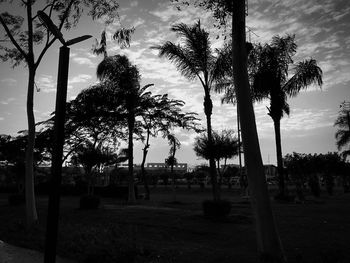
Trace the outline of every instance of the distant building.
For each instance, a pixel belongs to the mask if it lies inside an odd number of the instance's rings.
[[[146,169],[149,170],[170,170],[170,166],[168,166],[164,163],[147,163]],[[173,166],[173,170],[176,172],[187,172],[187,163],[179,163]]]

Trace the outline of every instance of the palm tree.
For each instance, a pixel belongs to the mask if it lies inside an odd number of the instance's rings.
[[[133,163],[133,136],[135,128],[135,111],[140,102],[141,95],[149,85],[148,85],[141,89],[140,86],[140,77],[139,72],[136,66],[132,65],[126,56],[117,55],[105,57],[104,60],[97,66],[97,76],[107,89],[112,89],[114,95],[111,102],[117,105],[124,105],[128,129],[128,151],[129,161],[128,159],[129,187],[128,202],[133,204],[136,200],[134,186]]]
[[[79,145],[75,151],[75,153],[72,157],[73,163],[82,165],[85,171],[85,176],[88,184],[87,193],[89,195],[94,195],[94,176],[93,172],[97,169],[103,164],[107,163],[113,159],[114,155],[109,152],[101,143],[97,145],[87,140],[84,144]]]
[[[169,153],[169,157],[165,160],[166,165],[169,166],[170,166],[171,170],[172,181],[173,199],[174,202],[176,202],[176,180],[174,170],[174,166],[178,163],[176,158],[175,156],[176,152],[181,146],[181,144],[174,134],[168,134],[167,137],[168,143],[170,147]]]
[[[213,107],[210,94],[213,84],[223,77],[224,73],[222,65],[224,62],[220,55],[216,57],[210,47],[210,43],[209,34],[203,29],[201,27],[200,20],[192,26],[189,26],[183,23],[173,25],[170,29],[179,36],[182,44],[175,44],[169,41],[161,45],[155,46],[151,48],[159,50],[159,57],[167,57],[170,61],[174,63],[181,74],[190,80],[199,79],[204,89],[204,112],[206,116],[208,140],[209,140],[209,147],[212,147],[211,117]],[[213,155],[210,155],[209,161],[210,169],[211,181],[213,188],[213,196],[214,200],[220,199],[219,193],[217,187],[215,161]]]
[[[339,150],[350,146],[350,102],[345,102],[345,101],[340,105],[341,109],[339,115],[336,120],[334,124],[334,126],[338,126],[339,128],[336,133],[335,135],[336,139],[336,144]],[[346,158],[349,154],[350,156],[350,149],[348,148],[342,152],[343,157]]]
[[[279,196],[282,197],[285,195],[285,190],[281,141],[280,122],[285,113],[289,116],[290,110],[287,98],[297,96],[300,90],[308,88],[311,84],[322,85],[322,70],[317,64],[315,59],[307,59],[294,64],[293,57],[295,55],[297,46],[295,42],[295,35],[286,35],[285,37],[275,36],[272,40],[271,44],[257,45],[250,54],[250,63],[252,87],[255,94],[259,94],[263,97],[269,98],[270,102],[268,109],[268,114],[272,119],[274,124],[276,147],[277,162],[279,178]],[[294,66],[293,71],[293,76],[289,78],[290,66]]]

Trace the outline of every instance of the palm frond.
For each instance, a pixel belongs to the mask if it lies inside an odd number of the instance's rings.
[[[336,142],[338,149],[340,149],[350,143],[350,132],[349,130],[345,130],[341,129],[337,131],[335,135],[336,141]]]
[[[159,50],[159,56],[162,57],[166,57],[175,64],[175,65],[182,75],[191,80],[198,76],[198,69],[191,59],[192,57],[193,56],[189,50],[185,49],[179,45],[177,45],[169,41],[162,45],[154,46],[150,48]]]
[[[233,81],[232,76],[233,76],[232,63],[232,55],[231,51],[232,50],[225,46],[223,50],[218,50],[219,54],[217,58],[213,61],[213,68],[212,66],[209,82],[210,84],[214,82],[218,83],[221,82],[227,82],[225,83],[231,82],[231,85],[233,85]]]
[[[283,88],[288,94],[288,95],[293,97],[297,95],[301,89],[306,89],[310,84],[315,84],[321,87],[323,82],[322,79],[322,72],[321,68],[317,66],[317,63],[315,59],[310,59],[299,62],[296,66],[294,70],[295,72],[292,78],[289,79]]]

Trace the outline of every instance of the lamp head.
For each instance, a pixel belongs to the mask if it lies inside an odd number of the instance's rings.
[[[66,45],[66,43],[64,39],[62,34],[54,24],[51,19],[46,13],[42,11],[38,11],[37,14],[40,20],[47,29],[50,32],[64,45]]]

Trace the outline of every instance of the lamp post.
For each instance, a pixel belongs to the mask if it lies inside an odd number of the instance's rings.
[[[55,263],[56,259],[56,251],[57,239],[60,198],[60,189],[62,173],[62,162],[64,139],[64,129],[66,105],[67,89],[69,62],[69,58],[70,50],[68,46],[72,45],[92,37],[90,35],[86,35],[65,41],[61,33],[46,13],[42,11],[38,11],[38,17],[46,28],[62,43],[62,48],[60,46],[57,84],[56,102],[55,109],[54,129],[53,146],[51,172],[50,182],[49,183],[50,187],[48,208],[46,232],[45,248],[44,263]]]

